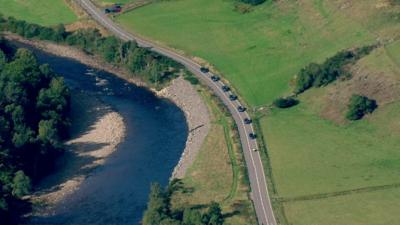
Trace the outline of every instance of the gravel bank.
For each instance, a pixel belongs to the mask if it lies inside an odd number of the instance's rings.
[[[33,201],[42,203],[48,207],[39,206],[34,212],[36,214],[42,214],[45,212],[51,212],[51,207],[75,191],[86,177],[90,175],[91,171],[98,166],[102,165],[107,157],[115,151],[119,143],[123,140],[125,132],[125,126],[122,117],[115,111],[95,97],[82,92],[73,94],[71,100],[71,106],[72,110],[71,114],[72,122],[71,131],[72,139],[65,143],[66,151],[57,164],[57,168],[55,173],[43,179],[36,189],[41,191],[35,193],[32,197]]]
[[[189,132],[184,151],[178,163],[173,172],[171,179],[176,178],[183,178],[188,167],[192,164],[206,137],[210,128],[210,119],[208,109],[203,100],[192,85],[181,77],[180,77],[172,81],[170,85],[157,93],[160,96],[170,99],[179,107],[184,111],[186,119],[188,123]]]

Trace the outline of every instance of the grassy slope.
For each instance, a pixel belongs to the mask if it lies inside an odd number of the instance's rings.
[[[275,182],[280,197],[295,197],[344,191],[348,190],[400,183],[400,154],[399,150],[400,142],[400,125],[399,121],[400,105],[399,101],[380,106],[377,111],[362,121],[341,125],[337,125],[318,116],[323,104],[318,96],[326,95],[327,89],[315,89],[301,97],[302,104],[287,111],[275,112],[263,120],[264,126],[264,133],[268,138],[269,151],[272,161]],[[399,206],[390,202],[398,200],[399,189],[381,190],[375,193],[356,194],[346,195],[339,197],[308,201],[290,202],[284,204],[286,216],[292,224],[310,224],[310,220],[315,224],[333,224],[337,223],[352,224],[390,224],[399,219],[397,214],[389,214],[393,211],[397,210]],[[400,41],[386,47],[388,54],[381,54],[384,50],[378,49],[358,63],[363,66],[378,74],[391,77],[396,77],[400,82],[400,68],[398,64],[400,60]]]
[[[208,93],[201,91],[202,95],[208,106],[212,117],[212,125],[209,133],[194,163],[188,170],[183,182],[185,188],[192,191],[185,193],[176,193],[173,197],[173,203],[175,207],[199,206],[208,204],[212,201],[220,202],[224,214],[233,214],[226,218],[226,224],[239,225],[255,224],[255,218],[252,210],[252,206],[247,195],[248,190],[247,185],[243,183],[244,175],[241,169],[241,164],[238,146],[232,142],[232,135],[230,118],[225,116],[216,103]]]
[[[64,2],[63,0],[0,0],[0,13],[6,16],[12,16],[16,18],[43,25],[54,25],[62,23],[67,24],[71,23],[77,20],[76,16]]]
[[[215,65],[252,106],[269,104],[273,98],[289,92],[288,83],[295,73],[303,66],[312,61],[319,62],[338,51],[350,47],[365,45],[379,39],[390,39],[400,31],[398,11],[390,7],[381,7],[376,0],[358,1],[339,0],[329,1],[320,0],[300,1],[284,0],[274,5],[269,3],[262,5],[250,14],[240,15],[232,11],[232,3],[228,1],[193,0],[191,1],[174,1],[155,4],[133,11],[118,18],[119,22],[139,33],[196,56],[200,56]],[[330,121],[323,119],[319,115],[327,89],[315,89],[301,96],[302,103],[295,108],[285,111],[273,111],[261,120],[262,129],[266,137],[275,183],[280,197],[294,197],[340,191],[399,182],[400,154],[397,150],[400,145],[400,130],[398,120],[400,104],[395,103],[380,107],[374,115],[361,122],[343,125],[337,125]],[[292,224],[307,224],[315,220],[315,224],[331,224],[332,216],[328,213],[345,213],[339,210],[343,202],[326,200],[285,203],[285,213]],[[383,57],[374,53],[360,63],[368,65],[373,72],[381,72],[389,76],[398,76],[400,65],[400,45],[398,42],[387,47],[387,53]],[[346,216],[340,220],[340,216],[335,217],[337,223],[345,224],[349,221],[356,221],[360,211],[376,216],[364,224],[377,224],[377,221],[387,221],[392,218],[384,218],[386,214],[378,210],[371,212],[371,208],[356,201],[355,197],[350,195],[341,197],[348,204]],[[370,203],[384,204],[389,194],[382,190],[382,195],[371,195]],[[387,206],[389,212],[397,205]],[[320,210],[307,210],[308,207]]]
[[[320,61],[341,49],[356,45],[361,45],[372,41],[373,37],[367,33],[361,26],[349,20],[340,14],[335,15],[336,19],[332,21],[322,20],[313,7],[307,3],[300,7],[295,3],[278,6],[274,4],[264,4],[249,14],[241,15],[233,11],[232,1],[193,0],[191,1],[172,1],[155,4],[125,14],[118,18],[119,22],[141,34],[163,42],[171,46],[185,51],[193,55],[201,57],[214,64],[238,90],[243,97],[253,106],[268,104],[276,97],[288,91],[288,81],[301,67],[312,61]]]

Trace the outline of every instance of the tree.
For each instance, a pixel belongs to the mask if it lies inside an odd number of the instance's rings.
[[[374,99],[370,99],[364,96],[358,95],[353,95],[350,100],[348,108],[348,111],[346,115],[346,118],[350,120],[358,120],[362,118],[365,114],[372,113],[378,106],[375,100]]]
[[[222,216],[222,211],[218,203],[214,202],[212,202],[207,212],[204,216],[204,220],[203,221],[208,225],[222,225],[224,221],[223,214]]]
[[[13,182],[12,186],[13,190],[12,189],[12,194],[17,197],[21,197],[30,193],[31,186],[30,179],[28,176],[26,176],[24,172],[20,170],[15,173],[15,177],[13,178]]]
[[[0,48],[0,72],[1,72],[3,68],[7,61],[6,55],[4,53]]]
[[[183,225],[202,225],[204,224],[202,220],[202,216],[199,210],[192,209],[188,208],[186,208],[183,213],[183,217],[182,222]]]
[[[161,221],[167,218],[168,218],[169,206],[168,199],[166,195],[159,184],[157,183],[156,183],[151,185],[151,189],[147,206],[147,210],[145,212],[143,219],[143,225],[158,225],[162,222]]]
[[[288,98],[280,98],[276,99],[273,103],[276,107],[281,108],[288,108],[298,104],[298,100],[291,97],[286,97]]]
[[[242,2],[248,4],[254,5],[258,5],[266,1],[267,0],[239,0]]]
[[[58,130],[57,130],[55,121],[53,120],[41,120],[39,123],[38,134],[38,138],[43,144],[47,144],[53,146],[58,146],[60,145],[59,140]]]

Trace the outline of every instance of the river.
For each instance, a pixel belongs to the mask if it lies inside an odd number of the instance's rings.
[[[151,182],[158,182],[163,186],[167,184],[174,167],[178,162],[185,145],[188,134],[188,128],[183,112],[175,105],[168,100],[159,98],[145,88],[138,87],[112,74],[102,71],[94,71],[86,74],[93,69],[74,60],[49,54],[36,49],[29,48],[34,51],[40,63],[48,63],[56,73],[64,77],[72,91],[84,90],[96,96],[119,112],[124,120],[126,128],[126,136],[115,152],[82,183],[79,189],[56,205],[50,216],[37,216],[29,220],[28,224],[104,224],[111,225],[138,224],[146,207]]]

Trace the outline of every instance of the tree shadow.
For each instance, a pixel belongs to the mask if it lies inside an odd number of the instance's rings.
[[[114,110],[104,104],[98,99],[79,90],[74,90],[71,100],[71,111],[70,113],[72,120],[70,131],[71,139],[64,144],[64,148],[65,150],[55,162],[54,172],[40,180],[34,187],[34,195],[38,196],[54,192],[60,190],[65,182],[78,178],[86,177],[101,165],[95,162],[105,158],[101,156],[93,156],[93,153],[107,146],[109,143],[104,143],[85,141],[85,139],[79,140],[85,135],[95,129],[95,124],[104,116]]]

